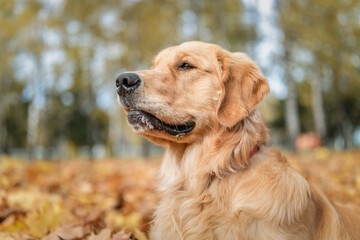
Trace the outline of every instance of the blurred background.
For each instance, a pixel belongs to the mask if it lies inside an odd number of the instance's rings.
[[[162,149],[135,135],[127,125],[125,115],[117,104],[115,82],[117,75],[126,70],[137,70],[149,68],[153,57],[163,48],[189,40],[200,40],[218,44],[229,50],[247,52],[259,65],[270,83],[271,93],[261,105],[263,116],[271,132],[271,145],[280,145],[287,149],[305,150],[320,146],[338,150],[358,148],[360,143],[360,1],[356,0],[241,0],[175,1],[153,0],[110,0],[106,1],[48,0],[0,0],[0,153],[23,158],[54,159],[71,157],[100,158],[111,156],[140,157],[160,156]]]

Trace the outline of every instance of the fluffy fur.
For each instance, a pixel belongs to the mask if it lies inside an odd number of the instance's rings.
[[[132,126],[137,132],[156,144],[165,146],[166,150],[159,174],[159,190],[161,200],[156,209],[150,235],[152,239],[194,239],[198,240],[220,239],[224,240],[237,239],[249,240],[316,239],[320,240],[341,239],[360,239],[360,230],[358,226],[360,213],[358,209],[333,203],[323,194],[314,188],[298,173],[291,167],[277,149],[260,145],[268,141],[268,131],[261,118],[256,106],[270,90],[266,80],[254,62],[249,59],[245,54],[229,52],[215,45],[198,42],[189,42],[166,49],[155,58],[152,69],[137,72],[143,84],[130,96],[135,108],[151,113],[164,122],[172,124],[180,124],[192,119],[196,124],[191,132],[178,138],[150,128],[138,128]],[[250,153],[255,146],[261,146],[260,151],[249,159]],[[184,69],[180,67],[184,62],[189,63],[192,68]],[[129,112],[129,107],[122,107]]]

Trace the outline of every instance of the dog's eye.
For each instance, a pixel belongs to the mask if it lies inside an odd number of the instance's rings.
[[[195,68],[189,64],[184,62],[183,64],[182,62],[181,66],[180,64],[178,68],[185,70],[186,70],[190,69]]]

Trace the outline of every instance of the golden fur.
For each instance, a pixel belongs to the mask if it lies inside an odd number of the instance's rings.
[[[159,174],[159,190],[161,200],[156,209],[150,235],[152,239],[194,239],[198,240],[219,239],[223,240],[232,239],[254,240],[269,239],[277,240],[288,239],[294,240],[299,239],[339,240],[360,239],[360,212],[356,209],[332,203],[327,197],[313,187],[298,173],[291,167],[277,149],[263,146],[268,141],[268,131],[261,118],[256,106],[269,91],[269,87],[259,68],[245,54],[228,52],[216,45],[199,42],[187,42],[177,46],[165,49],[156,57],[150,70],[136,71],[143,83],[134,95],[134,108],[149,112],[166,123],[179,124],[192,120],[196,123],[195,128],[184,136],[174,137],[162,131],[147,129],[133,129],[139,134],[157,144],[165,146],[166,150]],[[260,151],[249,159],[250,152],[256,145],[261,146]],[[187,69],[178,68],[185,62],[190,64],[193,68]],[[127,112],[131,108],[122,106]]]

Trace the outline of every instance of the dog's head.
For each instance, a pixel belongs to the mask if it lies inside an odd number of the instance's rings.
[[[186,42],[180,45],[168,48],[160,52],[154,60],[150,70],[122,73],[116,80],[117,91],[122,108],[128,113],[128,123],[136,133],[142,135],[154,143],[162,145],[171,142],[189,143],[200,140],[210,131],[217,131],[222,128],[231,128],[247,116],[269,91],[269,87],[266,80],[255,63],[242,53],[231,53],[216,45],[199,42]]]

